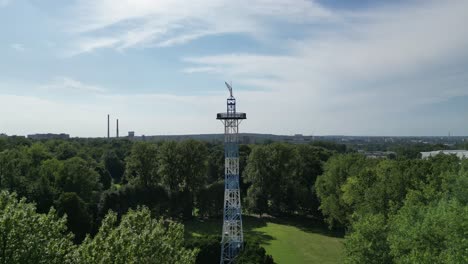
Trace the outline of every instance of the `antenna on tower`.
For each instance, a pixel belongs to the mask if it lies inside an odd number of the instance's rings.
[[[233,97],[232,88],[232,86],[226,82],[225,83],[225,84],[230,93],[230,96]]]

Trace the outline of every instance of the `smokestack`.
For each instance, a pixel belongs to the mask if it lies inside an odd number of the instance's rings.
[[[108,113],[107,118],[107,138],[110,138],[110,116]]]
[[[119,138],[119,119],[116,119],[116,137]]]

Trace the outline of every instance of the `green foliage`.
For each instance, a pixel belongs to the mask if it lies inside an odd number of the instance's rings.
[[[262,247],[257,243],[248,243],[248,242],[244,244],[244,248],[238,256],[236,260],[236,263],[241,264],[273,264],[275,263],[272,256],[267,254],[266,253],[265,249]]]
[[[147,187],[156,185],[160,181],[158,173],[158,162],[157,160],[158,150],[155,144],[150,144],[140,142],[142,143],[135,143],[132,148],[130,154],[126,159],[125,177],[127,181],[135,185],[141,185]]]
[[[359,162],[359,158],[351,156],[332,157],[325,167],[325,173],[317,179],[316,187],[322,202],[321,208],[329,221],[338,221],[350,227],[346,240],[346,263],[463,263],[467,261],[466,247],[466,234],[468,234],[467,216],[468,188],[468,162],[449,155],[439,155],[426,160],[367,160]]]
[[[252,248],[257,242],[265,249],[267,254],[273,257],[275,262],[282,263],[322,263],[326,264],[339,263],[343,263],[342,257],[343,245],[343,241],[341,233],[331,232],[327,230],[326,226],[316,224],[309,218],[302,217],[280,218],[263,218],[248,216],[243,216],[244,240],[246,243],[245,249]],[[194,219],[184,222],[187,236],[190,237],[189,242],[204,241],[206,237],[212,237],[213,246],[206,246],[211,249],[216,256],[211,261],[201,262],[197,262],[204,264],[219,263],[220,245],[220,232],[223,222],[219,219]],[[205,245],[197,245],[200,250],[199,256],[204,253]]]
[[[110,212],[103,221],[99,231],[93,239],[89,237],[86,238],[76,252],[74,257],[78,263],[113,263],[117,264],[136,263],[175,263],[173,264],[195,263],[197,251],[184,248],[184,232],[182,224],[172,223],[166,223],[162,220],[156,220],[151,217],[150,211],[146,208],[141,208],[135,211],[131,210],[123,216],[119,225],[116,213]]]
[[[106,213],[110,210],[114,211],[120,216],[126,213],[130,208],[135,209],[140,205],[144,205],[157,215],[165,215],[167,210],[169,201],[168,200],[167,194],[163,188],[159,186],[154,186],[146,188],[140,185],[126,185],[118,189],[112,189],[105,192],[101,195],[101,199],[98,205],[99,217],[104,217]]]
[[[224,178],[224,165],[225,161],[224,154],[224,149],[222,145],[221,144],[217,144],[215,145],[209,146],[208,152],[207,163],[207,178],[208,182],[214,182],[225,179]]]
[[[246,202],[247,208],[252,212],[260,214],[266,213],[274,215],[299,213],[304,214],[310,214],[319,215],[318,210],[319,204],[314,187],[316,179],[323,171],[323,164],[333,153],[320,147],[309,145],[295,145],[280,143],[275,143],[271,144],[254,146],[247,160],[247,166],[244,172],[244,181],[249,185],[247,193]]]
[[[63,192],[55,203],[57,208],[58,213],[61,215],[66,215],[68,229],[72,231],[75,235],[75,242],[81,242],[85,238],[86,234],[90,232],[92,227],[92,220],[91,216],[88,211],[87,205],[85,203],[76,193],[72,192]]]
[[[298,204],[301,212],[317,215],[320,204],[314,187],[317,177],[323,173],[323,168],[324,162],[328,160],[332,155],[333,153],[323,148],[310,145],[299,145],[296,147],[298,154],[297,159],[297,168],[296,168],[299,180],[298,190]]]
[[[346,205],[350,207],[352,211],[351,217],[368,214],[375,214],[380,213],[386,216],[394,212],[401,207],[409,189],[416,188],[413,184],[416,179],[408,175],[407,170],[407,164],[404,162],[399,162],[392,160],[382,160],[377,163],[373,162],[368,162],[366,167],[356,174],[348,177],[346,181],[341,187],[342,195],[342,199]]]
[[[194,203],[199,192],[206,183],[207,164],[206,160],[207,154],[207,149],[204,143],[192,140],[188,140],[180,142],[165,142],[161,145],[158,157],[159,163],[159,174],[161,178],[161,185],[166,187],[168,193],[171,199],[171,205],[170,207],[172,216],[182,216],[186,218],[192,217],[192,213],[194,208]]]
[[[162,144],[159,157],[160,163],[160,168],[159,172],[161,176],[162,184],[169,187],[169,193],[177,192],[187,190],[194,192],[198,191],[206,181],[206,164],[207,148],[203,143],[192,140],[188,140],[177,143],[175,142],[166,142]]]
[[[370,214],[364,216],[353,224],[351,233],[346,236],[345,247],[346,258],[344,263],[354,264],[365,263],[374,264],[372,263],[378,264],[393,263],[390,254],[390,249],[387,240],[387,234],[388,232],[386,224],[385,216],[381,214],[374,215]]]
[[[248,160],[248,164],[245,173],[245,181],[251,184],[247,195],[247,205],[252,211],[260,213],[269,213],[275,215],[285,212],[294,212],[297,208],[297,194],[296,190],[300,189],[297,168],[297,161],[298,155],[295,148],[287,144],[273,143],[275,144],[264,145],[253,148]]]
[[[12,191],[15,191],[22,195],[27,195],[28,193],[31,182],[28,176],[28,171],[31,166],[31,162],[23,148],[19,149],[12,149],[6,150],[0,153],[0,188]]]
[[[125,164],[117,155],[115,151],[109,151],[104,154],[102,158],[104,165],[105,168],[110,175],[115,181],[116,182],[120,182],[123,176],[125,169]]]
[[[325,219],[330,226],[337,225],[347,225],[351,222],[351,218],[353,211],[351,205],[353,197],[347,197],[343,200],[344,191],[347,191],[341,187],[352,177],[360,174],[363,169],[366,168],[368,161],[364,156],[355,154],[349,154],[347,155],[338,155],[331,157],[325,165],[323,175],[318,177],[315,184],[315,188],[317,195],[321,202],[320,209],[326,217]],[[350,180],[347,184],[354,184],[355,180]]]
[[[27,150],[27,154],[29,155],[31,162],[32,167],[36,167],[40,165],[42,161],[44,161],[52,157],[47,148],[44,144],[40,143],[35,143],[32,145]]]
[[[71,143],[67,141],[62,141],[56,148],[56,157],[60,160],[66,160],[76,156],[78,152],[78,148],[74,145]]]
[[[196,258],[196,264],[218,264],[220,260],[220,243],[221,237],[216,235],[206,235],[204,236],[200,236],[194,237],[186,241],[186,248],[196,249],[200,250]],[[236,263],[243,264],[274,264],[273,257],[267,254],[264,248],[257,242],[251,242],[249,237],[248,242],[244,242],[244,247],[236,259]]]
[[[53,209],[46,214],[36,214],[34,205],[27,203],[24,198],[19,200],[15,194],[10,194],[2,190],[0,193],[0,263],[18,264],[35,263],[54,264],[67,263],[67,257],[74,249],[72,241],[72,236],[66,232],[66,219],[57,217]]]
[[[389,149],[391,151],[395,151],[397,155],[397,157],[404,159],[416,159],[421,158],[421,154],[419,153],[426,151],[441,150],[448,149],[448,146],[447,146],[443,144],[427,144],[417,143],[415,144],[410,144],[398,145],[390,146]]]
[[[191,249],[198,249],[199,251],[196,258],[196,264],[219,264],[221,252],[220,249],[220,245],[221,237],[214,235],[208,235],[204,236],[200,236],[196,237],[186,240],[185,247]]]
[[[468,205],[462,204],[456,200],[446,200],[445,199],[426,205],[405,205],[392,220],[388,239],[391,249],[390,251],[397,263],[468,263]]]
[[[100,164],[98,164],[95,168],[96,171],[99,175],[99,182],[101,183],[103,191],[109,189],[112,185],[112,179],[111,175],[104,165]]]
[[[311,145],[313,146],[322,148],[327,150],[332,151],[339,153],[346,153],[348,150],[346,145],[328,141],[313,141]]]
[[[268,151],[266,146],[270,145],[266,145],[264,146],[258,146],[254,148],[249,156],[248,164],[245,173],[245,181],[251,184],[248,190],[246,201],[247,201],[247,208],[253,212],[261,215],[269,211],[268,204],[269,195],[270,191],[268,189],[273,182],[266,179],[269,177],[268,167],[269,169],[268,158]]]
[[[224,181],[219,181],[209,185],[201,190],[200,191],[198,197],[197,207],[199,210],[199,216],[213,217],[217,217],[222,216],[223,212],[224,196]]]
[[[29,263],[59,264],[64,263],[84,264],[99,263],[195,263],[198,249],[185,249],[184,244],[184,230],[181,224],[152,219],[148,208],[140,208],[134,211],[130,210],[119,222],[115,213],[111,212],[106,216],[98,232],[93,239],[88,235],[81,245],[75,246],[72,241],[73,236],[67,232],[66,223],[66,217],[58,218],[53,208],[46,214],[36,214],[34,204],[26,203],[25,199],[18,200],[16,194],[10,194],[3,190],[0,194],[0,263],[24,264]],[[65,208],[81,211],[79,197],[74,194],[64,193],[58,201],[64,201],[61,205],[70,204]],[[82,221],[82,216],[75,215],[77,221]],[[74,221],[72,217],[68,216],[68,221]]]
[[[85,201],[89,202],[97,198],[98,192],[101,188],[99,181],[99,175],[90,165],[90,164],[81,158],[77,157],[73,157],[63,162],[63,166],[62,170],[58,173],[57,185],[62,191],[67,192],[75,192],[79,197]]]

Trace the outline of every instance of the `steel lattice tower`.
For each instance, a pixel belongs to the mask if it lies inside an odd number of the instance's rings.
[[[217,118],[223,122],[225,130],[224,136],[225,152],[225,185],[224,200],[223,223],[221,247],[221,257],[220,264],[234,263],[235,258],[243,247],[243,233],[241,207],[239,179],[239,156],[238,127],[242,120],[246,118],[246,114],[236,112],[236,101],[232,93],[232,87],[227,83],[225,83],[230,92],[230,96],[227,100],[227,113],[217,113]]]

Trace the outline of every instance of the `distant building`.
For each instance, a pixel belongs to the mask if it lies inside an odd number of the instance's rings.
[[[62,133],[60,134],[56,134],[48,133],[46,134],[35,134],[27,135],[27,138],[36,140],[51,139],[69,139],[71,135]]]
[[[370,158],[392,158],[396,157],[396,152],[390,151],[362,151],[362,150],[358,152],[361,153],[367,157]]]
[[[452,155],[456,155],[457,157],[461,159],[464,158],[468,158],[468,151],[466,150],[439,150],[437,151],[421,152],[422,158],[424,159],[435,156],[439,154]]]
[[[240,139],[240,143],[243,144],[251,144],[252,142],[251,138],[247,136],[242,136]]]
[[[135,135],[135,132],[133,131],[129,131],[128,134],[128,139],[134,139]]]

